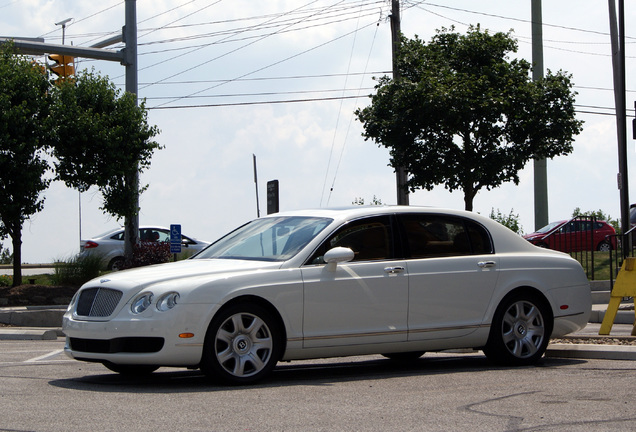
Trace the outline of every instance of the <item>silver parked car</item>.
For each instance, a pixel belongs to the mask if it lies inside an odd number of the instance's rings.
[[[100,254],[107,269],[112,270],[120,270],[124,262],[124,228],[119,228],[107,232],[87,240],[82,240],[80,246],[81,254]],[[139,228],[139,238],[141,241],[158,242],[170,242],[170,229],[163,227],[158,227],[144,226]],[[182,235],[182,253],[186,252],[190,255],[197,253],[209,245],[209,242]]]
[[[591,310],[590,286],[580,264],[567,254],[537,247],[491,219],[469,212],[408,206],[375,206],[333,210],[325,209],[279,213],[257,219],[235,229],[189,260],[112,273],[85,283],[73,298],[63,318],[63,330],[67,337],[65,352],[74,359],[103,363],[108,369],[125,374],[149,373],[161,366],[199,368],[212,379],[233,384],[251,383],[267,375],[278,361],[380,353],[391,359],[415,359],[428,351],[465,348],[481,349],[495,364],[524,365],[535,363],[543,356],[550,339],[576,331],[586,326]]]

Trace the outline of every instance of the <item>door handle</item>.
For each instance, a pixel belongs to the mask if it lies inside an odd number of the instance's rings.
[[[478,266],[482,268],[488,268],[496,266],[496,262],[494,261],[480,261],[479,263],[478,261]]]
[[[405,271],[405,267],[401,266],[394,266],[390,267],[385,267],[384,269],[385,273],[391,274],[395,274],[404,272]]]

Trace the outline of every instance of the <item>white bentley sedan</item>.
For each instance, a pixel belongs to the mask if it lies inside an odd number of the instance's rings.
[[[481,349],[495,364],[524,365],[539,361],[550,339],[584,328],[591,312],[591,297],[588,281],[579,263],[565,254],[537,247],[492,220],[470,212],[430,208],[377,206],[342,209],[323,209],[280,213],[254,220],[229,233],[192,258],[184,261],[112,273],[84,284],[72,300],[63,319],[67,355],[79,360],[103,363],[108,369],[125,374],[149,373],[162,366],[198,368],[215,381],[237,384],[254,382],[268,374],[279,361],[352,355],[381,354],[391,359],[415,359],[426,352],[462,348]]]

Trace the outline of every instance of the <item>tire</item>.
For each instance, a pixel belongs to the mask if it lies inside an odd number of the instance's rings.
[[[412,361],[416,360],[426,353],[423,351],[414,351],[412,352],[405,352],[391,353],[381,354],[385,357],[391,360],[398,361]]]
[[[534,364],[543,356],[548,345],[553,326],[553,318],[550,310],[545,301],[532,293],[519,293],[505,298],[498,307],[493,319],[487,344],[483,351],[490,360],[500,365],[518,366]]]
[[[597,251],[604,252],[608,252],[612,250],[612,247],[610,243],[606,241],[602,241],[597,247]]]
[[[213,319],[206,334],[201,365],[201,370],[213,381],[225,384],[249,384],[257,381],[269,374],[279,360],[282,349],[282,332],[277,321],[268,310],[256,304],[236,304],[220,311]]]
[[[122,269],[124,265],[125,261],[123,257],[116,257],[111,260],[108,266],[108,270],[114,271],[118,271]]]
[[[126,376],[139,376],[148,375],[152,373],[157,370],[160,366],[144,365],[125,365],[117,364],[110,362],[103,362],[102,364],[107,368],[112,371]]]

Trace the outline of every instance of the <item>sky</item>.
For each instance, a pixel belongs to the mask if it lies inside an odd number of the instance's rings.
[[[153,155],[151,167],[141,175],[141,182],[150,186],[140,199],[140,225],[181,224],[183,234],[211,242],[239,225],[266,213],[266,185],[271,179],[280,181],[280,211],[349,205],[358,200],[396,204],[395,174],[389,164],[388,150],[362,138],[362,127],[352,112],[369,104],[376,77],[391,74],[390,0],[137,0],[139,95],[149,110],[148,121],[162,131],[155,139],[164,147]],[[575,138],[573,153],[547,161],[549,221],[569,218],[577,207],[584,211],[601,210],[615,219],[620,218],[620,196],[617,187],[618,158],[609,30],[608,3],[596,0],[543,1],[544,69],[570,72],[576,93],[577,118],[584,121],[582,133]],[[0,0],[1,37],[43,37],[47,43],[62,43],[62,27],[55,24],[72,17],[64,31],[64,43],[87,47],[120,33],[125,19],[124,1],[36,0]],[[47,263],[70,258],[79,251],[79,242],[124,224],[100,211],[102,197],[96,189],[81,194],[55,181],[44,193],[45,208],[23,224],[22,263]],[[531,1],[511,0],[401,0],[401,28],[404,35],[429,41],[437,29],[453,27],[463,34],[471,24],[493,32],[512,32],[520,47],[514,57],[531,61]],[[489,191],[481,189],[474,201],[474,211],[487,215],[493,210],[518,215],[525,233],[535,231],[533,162],[520,173],[520,185],[510,183]],[[628,170],[635,164],[635,146],[631,131],[635,86],[631,77],[636,57],[634,26],[626,25],[626,51],[628,127]],[[464,209],[463,194],[439,186],[432,190],[411,193],[409,204]],[[111,62],[78,58],[77,69],[92,68],[123,89],[125,83],[124,66]],[[625,23],[635,22],[636,6],[626,1]],[[636,173],[628,175],[630,192],[636,188]],[[10,249],[10,238],[2,243]]]

